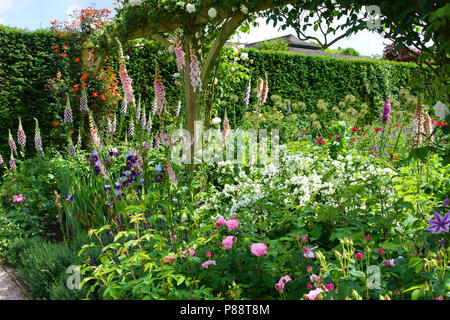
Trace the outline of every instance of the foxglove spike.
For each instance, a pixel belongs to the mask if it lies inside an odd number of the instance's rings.
[[[133,120],[130,120],[130,124],[128,132],[128,134],[131,138],[132,136],[133,138],[134,134],[135,125]]]
[[[69,98],[67,98],[67,104],[64,113],[64,123],[73,123],[73,116]]]
[[[17,169],[15,161],[12,153],[11,152],[11,156],[9,164],[10,164],[10,168],[11,170],[15,170]]]
[[[180,113],[181,109],[181,101],[178,101],[178,103],[176,111],[176,117],[178,117]]]
[[[42,143],[42,139],[40,133],[39,124],[37,119],[35,117],[34,119],[36,123],[35,131],[35,135],[34,139],[35,141],[35,145],[36,151],[40,153],[42,157],[44,155]]]
[[[122,99],[121,106],[121,113],[122,115],[126,115],[127,113],[127,105],[128,103],[126,98],[125,97]]]
[[[143,131],[144,129],[145,131],[147,122],[146,117],[146,110],[144,107],[143,112],[141,116],[141,125]]]
[[[9,137],[8,141],[11,149],[14,153],[15,152],[17,151],[17,147],[14,140],[13,140],[10,129],[9,131]]]
[[[87,95],[85,90],[83,90],[82,96],[80,102],[80,111],[82,112],[86,112],[88,109],[88,100]]]
[[[18,143],[23,147],[25,147],[26,143],[26,136],[22,126],[21,119],[19,116],[19,120],[18,137]]]

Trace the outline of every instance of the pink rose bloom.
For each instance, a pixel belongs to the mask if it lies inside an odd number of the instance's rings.
[[[312,289],[312,286],[309,282],[307,285],[307,289],[310,290]]]
[[[222,217],[218,219],[215,224],[216,228],[220,228],[221,226],[227,222],[223,217]]]
[[[303,243],[307,242],[307,237],[303,236],[302,238],[301,236],[301,240]]]
[[[385,251],[381,248],[378,250],[378,252],[380,255],[384,254]]]
[[[395,266],[394,259],[389,259],[391,260],[384,260],[382,263],[383,266],[391,265],[389,266],[393,267]]]
[[[222,243],[225,248],[232,248],[233,244],[236,240],[236,237],[232,236],[229,236],[225,238]]]
[[[255,243],[257,244],[252,244],[250,248],[251,252],[256,256],[264,256],[267,252],[267,248],[265,244],[261,243]]]
[[[207,261],[203,263],[202,263],[200,267],[203,269],[209,269],[207,268],[211,265],[216,265],[216,262],[213,260],[209,260]]]
[[[230,220],[226,221],[226,225],[228,230],[231,231],[232,231],[238,228],[239,227],[239,223],[238,221],[233,219],[234,220]]]
[[[275,286],[275,288],[281,292],[283,292],[286,283],[292,280],[290,276],[288,275],[284,275]]]
[[[183,258],[187,258],[189,253],[189,256],[193,256],[195,254],[195,250],[191,248],[187,249],[189,250],[183,251],[182,256]]]
[[[320,288],[316,288],[316,289],[311,291],[304,297],[308,299],[309,300],[314,300],[324,291]]]
[[[318,248],[317,246],[312,248],[308,248],[307,246],[303,246],[304,256],[306,259],[310,259],[315,258],[315,254],[312,251]]]
[[[312,266],[307,266],[306,270],[309,272],[312,271]]]
[[[358,252],[359,253],[355,253],[357,254],[355,255],[358,260],[362,260],[363,258],[363,254]]]
[[[17,195],[19,196],[15,195],[17,196],[13,196],[13,203],[22,203],[27,199],[21,194]]]
[[[325,287],[327,292],[329,292],[333,290],[334,288],[334,286],[331,282],[329,285],[328,283]]]
[[[171,256],[169,256],[165,258],[164,257],[163,262],[164,264],[168,264],[174,261],[174,258]]]
[[[371,238],[368,234],[365,238],[368,242]]]
[[[211,255],[211,252],[207,252],[206,255],[207,257],[211,257],[212,253]]]

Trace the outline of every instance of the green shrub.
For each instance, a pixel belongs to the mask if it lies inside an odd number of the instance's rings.
[[[86,251],[78,258],[78,253],[82,246],[91,242],[89,238],[86,234],[80,234],[69,243],[53,243],[41,238],[19,239],[14,241],[5,256],[7,262],[17,269],[18,276],[25,281],[31,292],[31,295],[37,299],[41,299],[64,300],[81,299],[85,297],[88,289],[87,287],[77,290],[69,290],[66,285],[68,277],[72,275],[65,272],[70,265],[80,265],[91,256],[96,257],[98,253],[91,250]]]

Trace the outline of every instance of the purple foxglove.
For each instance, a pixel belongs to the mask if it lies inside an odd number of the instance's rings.
[[[9,138],[8,140],[11,150],[15,152],[17,151],[17,147],[14,140],[13,140],[10,130],[9,131]]]
[[[383,113],[382,122],[384,124],[388,124],[389,116],[391,110],[390,97],[388,96],[385,102]]]
[[[86,90],[83,90],[82,96],[80,102],[80,111],[82,112],[86,112],[88,109],[88,100],[86,92]]]
[[[23,147],[25,147],[26,143],[26,136],[22,126],[21,119],[19,116],[19,120],[18,137],[18,143]]]
[[[142,113],[140,121],[141,121],[141,125],[143,131],[144,129],[145,131],[147,122],[146,115],[146,109],[144,108]]]
[[[116,41],[118,42],[119,50],[119,73],[124,93],[127,101],[133,105],[134,106],[136,105],[135,100],[134,94],[132,86],[132,80],[129,76],[127,72],[126,65],[123,53],[123,49],[121,44],[120,41]]]
[[[178,70],[179,71],[181,72],[183,70],[185,62],[185,53],[182,51],[181,46],[181,42],[177,35],[176,43],[176,47],[175,51],[176,57],[176,62]]]
[[[10,164],[10,168],[11,170],[15,170],[17,169],[14,158],[12,153],[11,152],[11,156],[9,164]]]
[[[136,119],[139,123],[141,116],[141,100],[139,97],[138,107],[137,105],[136,114]]]
[[[128,103],[126,97],[123,97],[121,104],[121,113],[122,115],[126,115],[127,113],[127,105]]]
[[[132,136],[133,138],[134,134],[135,125],[133,120],[130,120],[130,124],[128,132],[128,134],[131,138]]]
[[[156,100],[156,115],[161,116],[162,111],[165,109],[167,101],[166,100],[166,96],[165,89],[159,74],[159,69],[157,64],[155,70],[155,75],[154,88]]]
[[[96,128],[95,122],[91,111],[88,113],[89,117],[89,125],[92,138],[95,145],[98,149],[102,149],[102,145],[100,139],[98,135],[98,132]]]
[[[64,113],[64,123],[73,123],[73,116],[69,98],[67,96],[67,104]]]
[[[34,119],[36,123],[35,130],[35,135],[34,139],[35,141],[35,145],[36,151],[40,153],[42,157],[44,154],[42,143],[42,139],[40,133],[39,124],[37,119],[35,117]]]
[[[190,76],[191,82],[194,92],[197,92],[197,90],[201,91],[201,87],[202,83],[201,82],[200,75],[199,62],[196,56],[197,55],[191,54],[191,60],[190,69],[191,67]]]
[[[167,166],[167,170],[170,178],[173,183],[173,184],[177,185],[178,183],[178,181],[170,165],[170,162],[168,158],[166,161]]]
[[[147,133],[151,133],[152,127],[152,120],[151,115],[147,122]]]
[[[77,146],[81,148],[82,144],[81,132],[79,131],[78,139],[77,142]]]

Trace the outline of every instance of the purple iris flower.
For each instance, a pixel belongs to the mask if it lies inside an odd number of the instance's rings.
[[[448,198],[444,200],[443,206],[444,208],[448,206],[450,201],[450,198]]]
[[[99,166],[96,166],[95,165],[94,170],[97,175],[100,174],[100,170],[101,171]]]
[[[111,186],[109,185],[105,185],[104,188],[105,191],[107,191],[111,190]]]
[[[66,201],[70,203],[71,202],[73,201],[73,196],[65,196]]]
[[[450,220],[450,211],[443,216],[443,217],[436,212],[434,212],[434,219],[428,221],[431,225],[426,229],[431,231],[435,234],[438,234],[443,231],[447,233],[449,232]]]
[[[140,179],[140,183],[145,184],[146,182],[146,180],[142,178]]]

